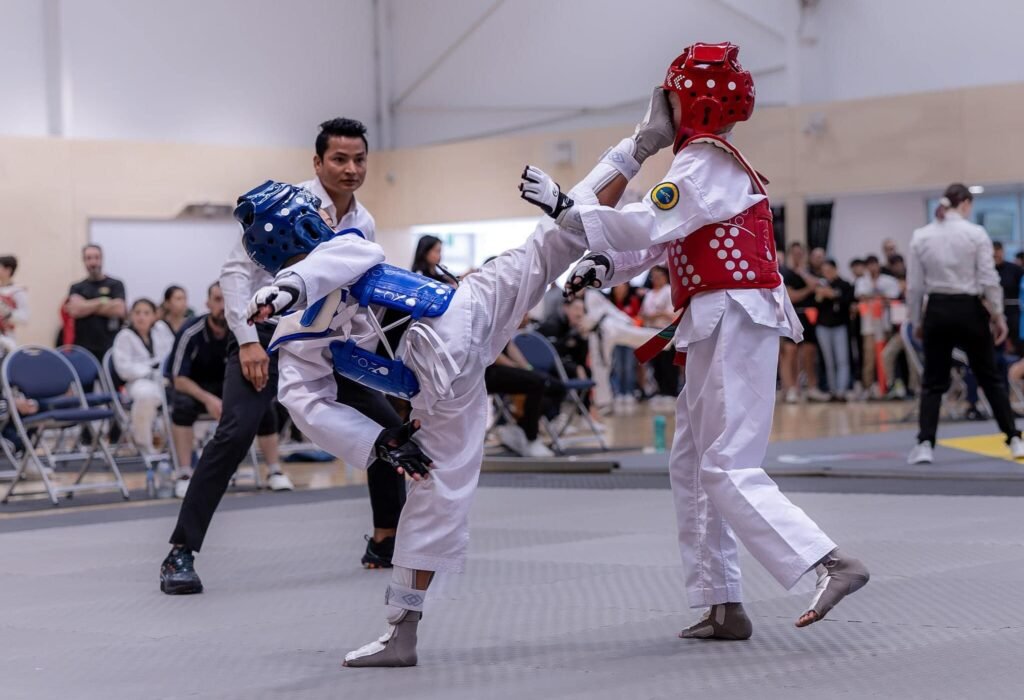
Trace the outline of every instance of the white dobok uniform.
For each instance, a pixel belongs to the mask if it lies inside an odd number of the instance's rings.
[[[817,525],[784,496],[762,468],[772,425],[780,335],[799,342],[803,331],[782,284],[774,289],[741,289],[703,292],[693,296],[674,337],[676,349],[687,352],[684,387],[677,400],[676,429],[670,460],[670,474],[679,528],[679,540],[689,602],[692,608],[742,600],[736,535],[756,559],[787,589],[836,546]],[[668,246],[707,225],[728,220],[762,200],[744,169],[731,154],[709,143],[694,143],[680,150],[664,180],[678,186],[678,204],[665,210],[653,205],[651,195],[620,210],[590,204],[579,207],[590,250],[608,252],[614,266],[613,279],[605,282],[609,286],[626,281],[655,264],[664,263]]]
[[[405,332],[397,353],[418,378],[421,390],[412,400],[412,418],[421,421],[421,430],[412,437],[435,463],[429,479],[411,482],[398,527],[393,563],[404,568],[457,573],[463,571],[468,544],[468,516],[482,461],[487,407],[484,373],[517,330],[524,315],[538,303],[551,282],[585,252],[584,235],[562,230],[546,216],[524,245],[499,256],[462,281],[443,316],[415,321]],[[332,315],[329,337],[282,343],[279,353],[279,398],[301,430],[320,447],[363,469],[374,459],[373,447],[382,427],[353,408],[337,403],[328,343],[352,338],[368,349],[376,347],[377,337],[360,333],[362,310],[348,297]],[[350,234],[322,243],[305,259],[281,272],[275,282],[300,288],[307,304],[354,284],[369,268],[385,260],[380,246]]]

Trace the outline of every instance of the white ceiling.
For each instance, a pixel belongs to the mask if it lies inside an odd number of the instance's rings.
[[[0,0],[0,95],[0,134],[301,147],[310,145],[319,120],[342,114],[365,120],[376,146],[407,146],[527,130],[554,130],[632,121],[641,113],[651,86],[661,81],[667,63],[690,42],[730,40],[741,45],[742,63],[756,74],[759,104],[790,104],[1024,79],[1024,44],[1015,37],[1024,22],[1024,2],[976,0],[968,7],[944,12],[931,0],[451,0],[88,0]]]

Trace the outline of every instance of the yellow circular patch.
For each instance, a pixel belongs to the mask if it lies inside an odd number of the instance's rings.
[[[662,210],[668,210],[674,208],[679,200],[679,191],[677,186],[671,182],[664,182],[652,188],[651,195],[651,199],[654,205]]]

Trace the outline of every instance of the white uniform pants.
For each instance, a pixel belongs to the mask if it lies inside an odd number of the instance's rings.
[[[779,330],[754,323],[741,305],[730,299],[712,336],[688,345],[685,386],[677,401],[676,430],[670,461],[670,476],[679,527],[679,542],[690,607],[704,607],[719,603],[743,601],[736,538],[787,589],[836,546],[810,518],[784,496],[762,468],[772,424],[779,343]]]
[[[436,465],[429,480],[412,483],[400,518],[393,562],[396,566],[433,571],[462,572],[468,546],[468,517],[482,462],[487,406],[484,372],[516,332],[523,318],[541,299],[550,284],[586,251],[584,236],[560,229],[546,217],[522,247],[508,251],[463,280],[448,311],[440,318],[424,320],[439,335],[461,369],[452,386],[454,397],[437,399],[426,388],[412,400],[412,416],[423,424],[414,438]]]
[[[131,382],[128,387],[128,392],[132,402],[130,410],[132,437],[139,449],[146,454],[154,453],[153,438],[153,425],[162,403],[163,386],[150,379],[139,379]]]

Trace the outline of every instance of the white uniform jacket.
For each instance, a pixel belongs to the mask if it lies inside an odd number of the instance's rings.
[[[605,282],[608,287],[624,282],[657,264],[664,264],[669,243],[684,238],[706,225],[728,220],[764,199],[763,195],[756,193],[747,173],[731,154],[709,143],[695,143],[681,150],[676,156],[662,184],[671,181],[679,190],[678,203],[667,209],[655,207],[650,193],[640,202],[618,209],[596,205],[580,205],[589,249],[607,253],[614,266],[612,279]],[[692,299],[675,335],[676,349],[684,351],[688,344],[710,337],[720,320],[730,298],[736,301],[755,323],[776,329],[781,335],[797,341],[802,340],[802,328],[783,285],[772,289],[742,289],[702,292]]]

